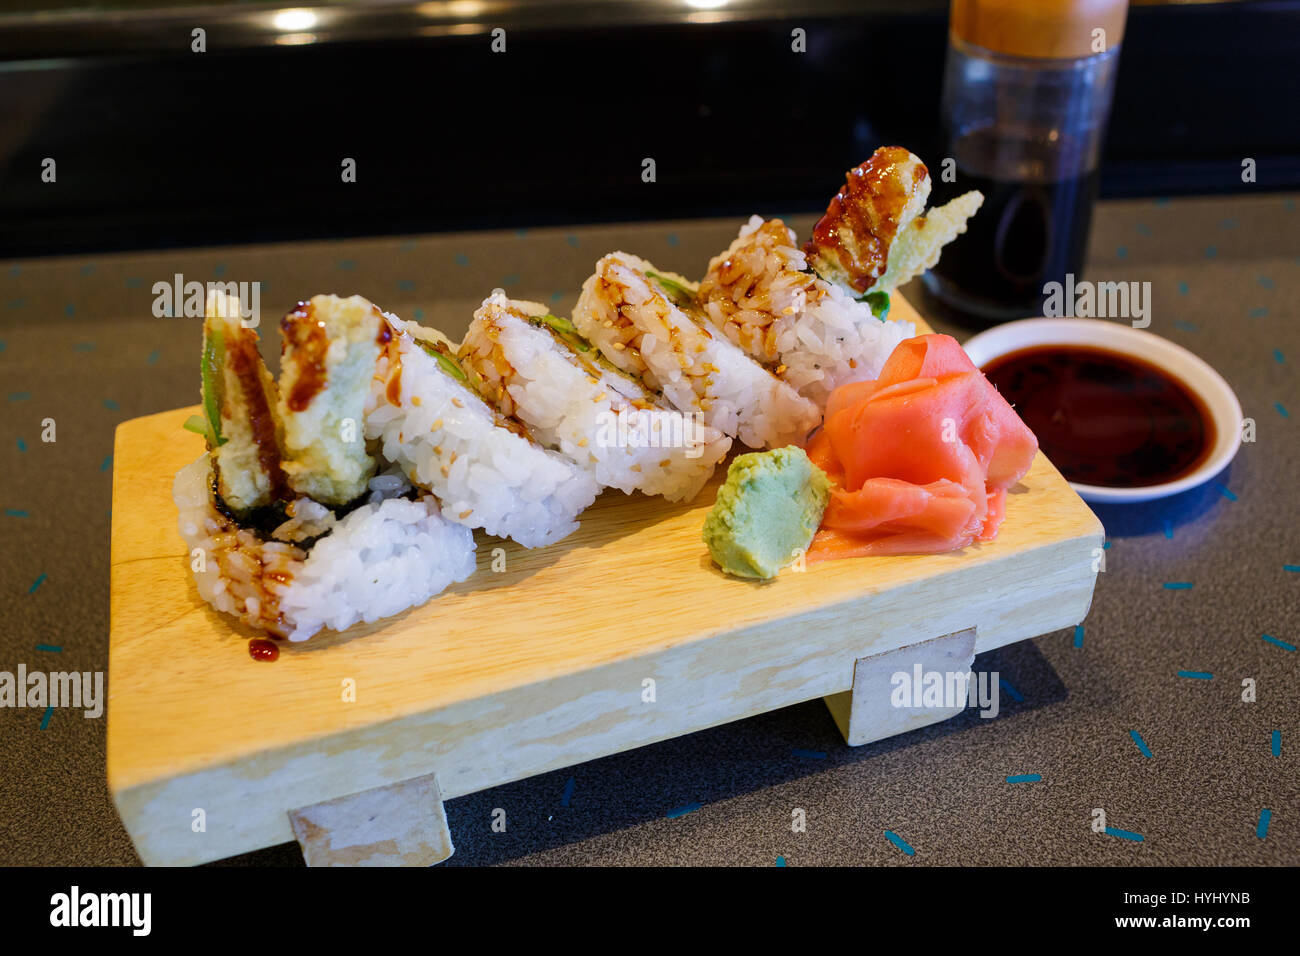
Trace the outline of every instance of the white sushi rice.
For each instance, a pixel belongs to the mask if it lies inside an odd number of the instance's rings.
[[[471,530],[444,519],[433,496],[426,495],[416,500],[388,496],[410,488],[405,483],[395,486],[390,475],[372,478],[370,500],[330,524],[330,531],[308,550],[291,543],[265,539],[235,523],[213,506],[210,457],[206,454],[177,473],[172,492],[179,511],[179,530],[190,551],[189,561],[200,596],[217,610],[236,616],[249,625],[295,641],[306,640],[323,628],[342,630],[359,622],[372,622],[425,602],[455,582],[465,581],[475,570],[475,546]]]
[[[656,403],[652,394],[631,379],[608,368],[593,357],[580,355],[548,330],[528,320],[549,313],[542,304],[510,299],[498,288],[477,310],[460,350],[461,361],[481,375],[500,412],[518,418],[542,444],[556,448],[604,486],[662,496],[672,501],[693,499],[731,446],[731,438],[704,424],[699,414],[685,414]]]
[[[595,272],[585,283],[573,316],[573,323],[614,365],[642,378],[649,388],[658,389],[681,412],[700,411],[706,423],[756,449],[802,443],[821,418],[818,406],[754,361],[739,348],[680,309],[645,273],[655,272],[687,286],[686,280],[663,272],[641,258],[615,251],[598,261]]]
[[[594,478],[567,459],[511,431],[503,419],[449,373],[417,343],[405,323],[390,316],[394,334],[388,350],[379,360],[366,413],[365,438],[381,440],[383,458],[399,465],[413,483],[434,493],[443,502],[443,514],[450,520],[503,537],[509,537],[528,548],[557,542],[578,527],[577,516],[593,502],[600,489]]]
[[[879,321],[866,303],[854,300],[837,285],[808,272],[806,257],[796,244],[794,233],[780,220],[753,216],[725,252],[713,258],[698,291],[703,313],[710,323],[749,355],[773,370],[779,377],[823,409],[831,391],[842,384],[876,378],[889,355],[900,342],[916,334],[912,322]]]

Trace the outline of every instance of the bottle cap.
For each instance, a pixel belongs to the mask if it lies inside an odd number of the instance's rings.
[[[950,34],[954,39],[998,53],[1033,58],[1078,58],[1094,56],[1118,47],[1123,37],[1128,0],[951,0]]]

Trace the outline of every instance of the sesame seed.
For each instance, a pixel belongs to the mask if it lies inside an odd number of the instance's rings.
[[[463,408],[464,406],[462,402],[457,398],[453,397],[451,400],[453,405],[458,408]],[[418,398],[414,403],[418,404]]]
[[[444,421],[441,417],[432,424],[431,429],[435,431],[443,427]]]
[[[584,437],[577,443],[579,447],[587,447],[589,443],[588,439]]]
[[[473,511],[473,509],[467,509],[459,514],[458,516],[460,519],[464,519],[468,517]]]
[[[612,347],[616,350],[622,350],[626,348],[626,344],[619,342],[613,342]]]
[[[440,469],[441,473],[444,478],[449,478],[449,469],[447,465],[443,465]]]
[[[412,395],[410,399],[411,404],[415,407],[419,407],[422,403],[420,397],[417,395]]]
[[[671,459],[664,459],[659,462],[660,467],[667,467],[671,464]]]

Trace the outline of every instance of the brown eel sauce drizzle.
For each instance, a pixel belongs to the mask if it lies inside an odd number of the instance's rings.
[[[256,345],[256,337],[250,334],[242,334],[226,344],[228,365],[240,384],[249,418],[249,424],[256,444],[259,465],[269,481],[272,499],[279,500],[289,496],[287,478],[282,468],[276,432],[276,424],[267,400],[260,373],[260,358]]]
[[[262,638],[254,638],[249,641],[248,650],[251,659],[259,661],[276,661],[280,653],[279,647],[275,641]]]
[[[297,375],[287,400],[288,407],[296,412],[304,411],[319,391],[324,387],[326,376],[325,361],[329,343],[324,323],[314,318],[314,308],[310,302],[298,302],[298,306],[281,320],[282,344],[282,354],[292,347],[298,364]]]

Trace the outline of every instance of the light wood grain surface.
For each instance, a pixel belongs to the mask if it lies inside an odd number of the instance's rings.
[[[978,628],[977,652],[1075,624],[1088,613],[1103,534],[1100,522],[1042,455],[1008,498],[1006,519],[997,540],[943,555],[852,559],[822,563],[762,585],[728,578],[713,567],[699,533],[725,468],[691,505],[606,491],[582,517],[580,530],[555,546],[531,551],[480,534],[476,575],[423,606],[378,623],[283,646],[278,662],[255,662],[245,648],[252,631],[206,606],[193,586],[170,492],[175,471],[203,453],[202,438],[180,429],[193,407],[124,422],[117,430],[114,466],[107,770],[111,792],[141,857],[153,865],[203,862],[293,839],[289,811],[436,771],[444,799],[850,688],[856,659],[971,627]],[[506,571],[491,570],[495,548],[504,548]],[[344,681],[355,682],[355,702],[344,701]],[[896,296],[897,317],[916,315]],[[204,810],[205,830],[193,827],[196,809]]]

